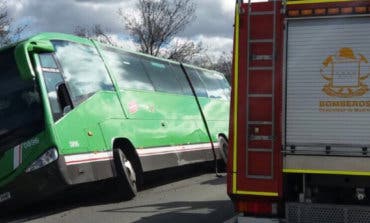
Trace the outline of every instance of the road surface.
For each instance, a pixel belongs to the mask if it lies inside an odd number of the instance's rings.
[[[232,204],[226,193],[226,178],[224,173],[222,178],[216,177],[214,173],[197,170],[185,178],[183,172],[159,173],[149,175],[143,189],[136,198],[130,201],[120,201],[116,199],[112,187],[99,185],[85,185],[50,200],[35,204],[22,210],[10,214],[4,219],[0,219],[0,222],[61,223],[67,222],[112,223],[120,222],[125,223],[158,223],[163,222],[188,223],[223,222],[233,217],[234,213]]]

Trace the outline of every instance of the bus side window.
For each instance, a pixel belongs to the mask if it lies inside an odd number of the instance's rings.
[[[54,58],[50,53],[46,53],[44,54],[40,54],[39,56],[41,64],[42,69],[43,68],[47,68],[58,69],[57,63],[56,63]]]
[[[222,81],[220,78],[220,83],[222,87],[224,90],[225,95],[227,100],[230,100],[231,90],[230,84],[229,83],[227,79],[221,74],[219,75],[222,77]]]
[[[203,82],[200,78],[198,72],[194,69],[189,67],[185,67],[186,71],[189,76],[189,78],[193,86],[198,97],[208,97],[207,90],[206,92],[206,88]]]
[[[74,107],[89,98],[90,96],[99,91],[112,91],[114,90],[112,82],[102,59],[98,53],[95,47],[64,41],[52,41],[56,49],[56,56],[61,66],[63,75],[71,97]]]
[[[211,98],[217,98],[226,100],[228,99],[228,95],[225,91],[225,85],[221,82],[225,81],[222,75],[215,72],[214,72],[203,70],[198,69],[198,73],[200,74],[200,77],[203,81],[205,83],[208,95]]]
[[[60,83],[63,83],[63,79],[61,74],[56,63],[52,54],[40,54],[39,56],[42,69],[42,72],[47,90],[49,102],[53,115],[54,121],[56,121],[61,118],[63,114],[62,113],[60,105],[58,100],[57,93],[57,88]]]
[[[190,87],[187,79],[180,65],[181,64],[177,64],[171,63],[170,66],[173,71],[173,73],[175,77],[178,81],[181,86],[182,86],[184,96],[185,95],[193,95],[193,94]]]
[[[153,84],[156,91],[163,92],[179,94],[183,94],[182,88],[175,76],[173,71],[170,67],[169,63],[165,61],[161,61],[156,59],[142,56],[141,59],[145,69],[149,76]]]
[[[122,89],[133,90],[143,90],[154,91],[154,88],[148,76],[145,71],[141,62],[139,58],[133,54],[124,52],[109,48],[105,48],[104,53],[109,67],[114,74],[116,78],[118,86]]]

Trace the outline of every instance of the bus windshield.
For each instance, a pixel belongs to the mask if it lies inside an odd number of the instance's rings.
[[[43,114],[40,96],[37,90],[38,88],[34,80],[23,80],[20,76],[16,64],[14,56],[14,47],[0,52],[0,131],[0,153],[1,153],[10,148],[19,144],[23,141],[33,136],[42,130],[43,126]]]

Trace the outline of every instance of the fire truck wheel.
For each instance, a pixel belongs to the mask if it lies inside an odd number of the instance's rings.
[[[133,163],[130,161],[122,150],[123,149],[115,149],[114,152],[114,159],[115,165],[117,172],[117,177],[118,189],[120,193],[122,198],[127,200],[131,199],[136,196],[137,192],[136,177],[136,172],[134,168]]]
[[[228,152],[228,141],[222,136],[219,137],[220,154],[222,158],[225,163],[226,164],[227,164]]]

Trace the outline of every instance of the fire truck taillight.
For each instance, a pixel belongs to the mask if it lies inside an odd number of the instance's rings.
[[[352,14],[353,12],[353,8],[351,7],[344,7],[346,8],[341,8],[341,13],[344,14]]]
[[[329,8],[328,11],[328,15],[335,15],[339,14],[340,11],[339,8]]]
[[[325,15],[326,13],[326,9],[324,8],[316,8],[318,9],[314,9],[314,14],[317,15]]]
[[[303,9],[305,10],[301,10],[301,14],[304,16],[309,16],[313,14],[313,10],[311,9]]]
[[[293,17],[299,16],[300,14],[299,10],[289,10],[288,12],[288,16]]]
[[[358,13],[366,13],[367,12],[367,8],[365,7],[355,7],[355,12]]]

